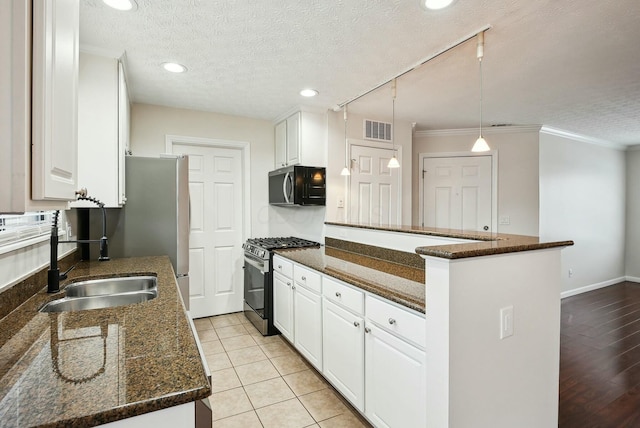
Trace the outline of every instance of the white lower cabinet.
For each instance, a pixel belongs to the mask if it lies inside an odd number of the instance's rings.
[[[368,419],[378,428],[393,428],[397,427],[408,428],[424,428],[426,424],[426,413],[425,409],[426,395],[426,387],[425,352],[410,344],[383,330],[367,320],[365,332],[365,413]]]
[[[364,342],[363,333],[364,329],[363,318],[343,308],[324,297],[323,302],[323,374],[345,398],[349,400],[359,411],[364,412]]]
[[[294,345],[299,352],[307,358],[307,360],[313,364],[317,370],[322,371],[322,299],[320,295],[309,290],[298,283],[295,283],[293,292],[294,308]]]
[[[273,279],[273,294],[274,324],[286,339],[293,343],[294,337],[293,310],[293,299],[292,280],[277,272],[274,272]]]

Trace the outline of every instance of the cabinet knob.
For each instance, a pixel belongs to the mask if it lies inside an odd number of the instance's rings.
[[[288,284],[286,285],[291,286],[291,283],[289,282],[286,283]]]
[[[291,288],[295,290],[297,288],[295,286],[291,286],[293,287]]]
[[[364,331],[366,332],[364,333],[369,333],[371,332],[370,328],[366,327],[365,327]]]
[[[304,281],[306,281],[306,277],[304,276],[303,276],[300,278]]]
[[[335,295],[336,297],[340,298],[341,297],[341,293],[340,292],[336,292]]]
[[[396,320],[392,318],[389,318],[388,320],[389,324],[393,325],[394,324],[396,323]]]
[[[282,269],[282,266],[280,265],[278,265],[278,269]]]
[[[356,321],[353,322],[353,323],[355,327],[359,327],[360,325],[360,323]]]

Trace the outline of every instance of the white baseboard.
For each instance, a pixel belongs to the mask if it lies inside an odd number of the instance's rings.
[[[639,283],[640,283],[640,277],[626,276],[626,281],[634,282]]]
[[[640,282],[640,278],[635,278],[639,281],[636,281],[630,277],[620,277],[616,278],[602,282],[588,285],[583,287],[578,288],[561,292],[561,299],[565,298],[602,288],[622,282],[627,281]]]

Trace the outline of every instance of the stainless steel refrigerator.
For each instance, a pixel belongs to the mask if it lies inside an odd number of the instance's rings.
[[[125,158],[125,178],[126,202],[122,210],[117,230],[112,239],[118,241],[111,256],[131,257],[139,256],[168,255],[171,260],[185,307],[189,310],[189,199],[188,156],[163,155],[158,158],[129,156]]]

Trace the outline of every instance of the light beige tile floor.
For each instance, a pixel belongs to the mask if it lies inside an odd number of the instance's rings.
[[[209,398],[213,415],[213,428],[296,428],[311,427],[334,428],[357,428],[370,426],[359,415],[282,336],[262,336],[245,317],[242,312],[194,320],[212,376],[212,394]]]

